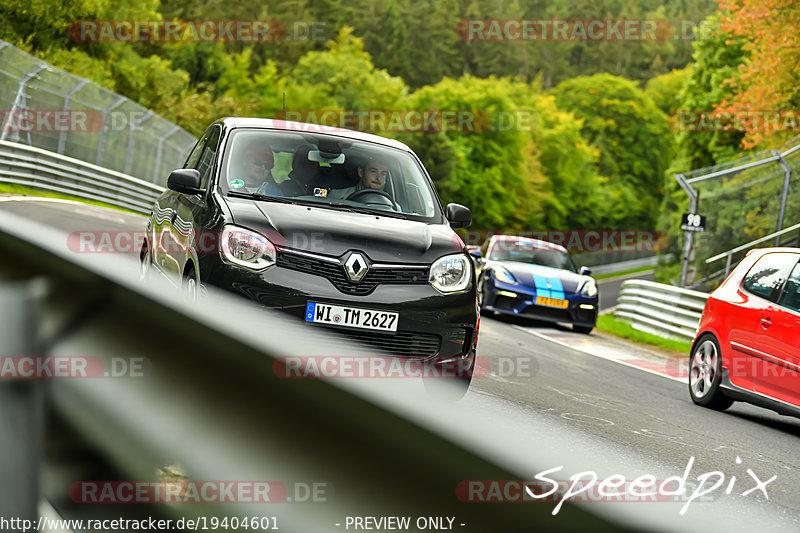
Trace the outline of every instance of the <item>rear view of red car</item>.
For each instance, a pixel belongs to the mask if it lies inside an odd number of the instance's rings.
[[[800,417],[800,248],[769,248],[751,251],[707,301],[691,351],[689,385],[691,398],[696,404],[715,409],[726,409],[735,401],[743,401],[773,410],[781,414]]]

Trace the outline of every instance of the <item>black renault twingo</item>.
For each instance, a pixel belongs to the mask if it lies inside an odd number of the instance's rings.
[[[426,170],[411,149],[398,141],[353,131],[309,124],[250,118],[226,118],[211,124],[191,151],[183,168],[170,173],[167,190],[155,202],[141,253],[142,277],[160,272],[193,299],[207,286],[217,286],[297,317],[312,327],[326,327],[393,355],[459,369],[460,383],[468,386],[475,358],[479,318],[476,302],[475,271],[464,244],[452,228],[467,227],[471,221],[470,209],[454,203],[443,209]]]

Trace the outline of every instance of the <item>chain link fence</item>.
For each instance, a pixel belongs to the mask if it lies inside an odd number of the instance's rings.
[[[165,185],[170,170],[181,167],[197,138],[192,134],[134,102],[86,79],[75,76],[46,63],[0,39],[0,139],[34,146],[130,175],[155,184]]]
[[[700,290],[711,290],[719,284],[730,268],[743,258],[749,248],[730,254],[730,262],[726,256],[707,263],[707,260],[800,222],[800,137],[795,137],[779,150],[763,151],[728,163],[696,170],[676,176],[690,197],[696,193],[696,207],[692,212],[706,216],[705,231],[684,234],[684,243],[690,242],[691,246],[684,246],[683,259],[685,264],[681,285]],[[798,234],[794,231],[777,236],[769,241],[753,245],[751,248],[782,245],[797,246]]]

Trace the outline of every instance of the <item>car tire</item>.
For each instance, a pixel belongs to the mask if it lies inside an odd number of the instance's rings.
[[[483,277],[482,275],[478,282],[478,286],[477,290],[478,294],[479,310],[481,314],[487,316],[491,316],[495,314],[494,312],[487,309],[485,303],[486,300],[485,295],[485,291]]]
[[[181,296],[188,302],[193,304],[198,302],[198,285],[196,273],[194,266],[191,266],[183,277],[181,285]]]
[[[148,283],[151,278],[151,259],[149,251],[149,247],[146,241],[145,241],[142,246],[140,253],[140,261],[139,278],[140,282],[144,283]]]
[[[594,328],[594,326],[583,326],[575,325],[573,324],[572,328],[575,332],[588,335]]]
[[[733,404],[734,400],[724,395],[720,388],[722,364],[721,351],[717,339],[709,332],[700,337],[693,347],[689,361],[689,391],[693,402],[698,405],[717,410],[725,410]]]

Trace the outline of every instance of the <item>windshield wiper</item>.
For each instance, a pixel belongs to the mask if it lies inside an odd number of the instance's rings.
[[[261,200],[272,201],[282,203],[295,204],[299,203],[295,199],[283,197],[266,195],[259,193],[243,193],[236,191],[229,191],[226,195],[240,198],[244,198]]]
[[[355,206],[349,204],[334,202],[329,202],[327,203],[323,203],[317,204],[323,206],[329,206],[343,209],[354,212],[379,216],[385,216],[395,218],[408,219],[405,214],[392,211],[387,211]]]

